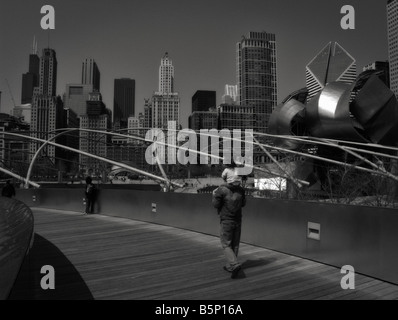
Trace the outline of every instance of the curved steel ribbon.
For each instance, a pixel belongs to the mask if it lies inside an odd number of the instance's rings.
[[[361,142],[370,142],[363,136],[362,136],[354,126],[354,122],[349,110],[350,104],[352,85],[340,82],[332,82],[326,86],[323,90],[310,100],[306,107],[306,124],[311,135],[322,138],[329,138],[347,140]]]
[[[351,105],[351,112],[363,127],[365,132],[372,142],[390,145],[394,145],[397,143],[398,129],[398,102],[393,92],[383,83],[378,76],[374,75],[367,80]]]
[[[342,82],[332,82],[328,84],[306,104],[295,99],[295,93],[292,94],[276,107],[270,118],[270,133],[278,135],[302,135],[306,132],[315,137],[367,143],[371,142],[389,145],[396,145],[398,133],[398,103],[394,94],[376,74],[365,77],[358,77],[357,81],[350,85]],[[274,143],[289,149],[295,149],[299,146],[298,142],[278,139]],[[300,129],[296,129],[299,123]]]
[[[269,124],[271,134],[280,135],[299,135],[304,134],[303,129],[304,125],[305,109],[305,105],[295,99],[291,99],[283,104],[278,105],[273,112],[270,117]],[[281,147],[293,150],[298,148],[302,144],[293,140],[279,138],[281,139],[275,139],[274,143]]]

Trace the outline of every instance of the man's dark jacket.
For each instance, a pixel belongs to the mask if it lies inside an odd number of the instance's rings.
[[[213,191],[212,203],[214,207],[218,209],[218,212],[220,216],[220,220],[226,220],[241,221],[242,217],[242,212],[241,208],[245,206],[246,202],[245,191],[242,187],[230,184],[222,185]]]

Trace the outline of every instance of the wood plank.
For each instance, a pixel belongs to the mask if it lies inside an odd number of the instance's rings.
[[[242,243],[239,258],[244,268],[237,280],[231,280],[230,274],[221,269],[225,262],[218,237],[170,227],[125,219],[98,215],[86,216],[79,213],[34,208],[35,220],[36,240],[29,259],[24,266],[11,299],[108,299],[155,300],[160,299],[203,300],[324,299],[397,299],[398,286],[368,277],[360,275],[356,278],[357,287],[355,293],[342,290],[340,286],[341,274],[338,268],[293,256]],[[40,287],[40,267],[44,264],[53,265],[56,271],[56,290],[52,292],[44,292]]]

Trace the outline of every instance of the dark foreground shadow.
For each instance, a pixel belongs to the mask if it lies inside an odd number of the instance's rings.
[[[241,266],[242,266],[242,269],[255,268],[253,267],[263,266],[271,263],[277,259],[271,258],[273,259],[264,259],[248,260],[244,261]]]
[[[54,245],[46,239],[35,233],[34,244],[28,255],[26,256],[13,288],[9,296],[9,300],[93,300],[92,294],[77,270],[61,251]],[[49,284],[48,280],[49,272],[44,270],[41,274],[42,266],[52,266],[54,269],[54,289],[42,290],[41,282]]]
[[[276,259],[259,259],[255,260],[248,260],[244,261],[241,265],[242,268],[235,279],[242,279],[246,278],[246,275],[244,271],[246,269],[252,268],[260,266],[263,266],[273,262]]]

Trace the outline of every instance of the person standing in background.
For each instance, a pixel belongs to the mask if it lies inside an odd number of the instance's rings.
[[[86,180],[85,196],[86,202],[86,207],[85,214],[92,214],[94,209],[95,199],[96,201],[96,190],[95,186],[92,182],[92,178],[91,177],[87,177]]]

